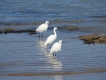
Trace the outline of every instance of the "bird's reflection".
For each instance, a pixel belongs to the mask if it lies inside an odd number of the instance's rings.
[[[49,51],[47,51],[44,45],[45,40],[44,42],[44,40],[39,40],[38,42],[41,49],[44,53],[44,55],[49,63],[51,64],[51,67],[53,70],[60,71],[62,70],[62,62],[57,59],[57,57],[56,57],[51,54],[49,54]],[[58,75],[54,76],[54,80],[62,80],[62,75],[60,75],[56,76]],[[50,66],[49,65],[49,67],[50,67]]]
[[[62,75],[56,75],[55,77],[54,75],[54,80],[62,80]]]
[[[41,40],[40,39],[39,44],[42,51],[43,49],[44,55],[48,60],[48,61],[52,66],[54,69],[60,69],[61,71],[62,66],[62,62],[61,61],[57,61],[59,60],[54,56],[51,54],[49,54],[49,51],[47,51],[44,45],[44,42],[46,41]]]
[[[49,54],[48,51],[45,50],[44,53],[45,51],[45,56],[46,56],[49,62],[52,66],[51,66],[53,69],[57,71],[61,71],[62,69],[62,62],[57,59],[57,58],[52,55]],[[54,78],[54,80],[62,80],[62,75],[55,75]]]
[[[43,50],[44,46],[44,42],[46,41],[42,40],[39,40],[38,43],[41,49],[42,48]]]
[[[44,52],[46,57],[47,57],[49,63],[52,65],[53,69],[57,70],[61,70],[62,66],[62,62],[57,59],[57,58],[52,55],[48,53],[49,52],[45,50]]]

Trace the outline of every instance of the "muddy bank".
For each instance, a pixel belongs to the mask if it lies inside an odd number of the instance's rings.
[[[86,33],[87,32],[91,32],[95,34],[87,35],[82,35],[78,37],[80,40],[84,41],[84,43],[89,44],[95,43],[99,43],[103,44],[106,43],[106,28],[102,27],[96,27],[98,28],[94,27],[80,27],[68,25],[63,25],[65,26],[59,26],[58,29],[60,30],[73,31],[75,31],[73,30],[82,32]],[[0,30],[0,34],[4,34],[2,33],[6,34],[11,33],[25,33],[32,34],[36,34],[36,32],[35,28],[26,29],[22,29],[10,28],[1,28]],[[50,27],[47,29],[52,29],[55,27]],[[103,34],[102,36],[100,35]]]
[[[106,45],[106,34],[105,36],[101,36],[97,34],[93,34],[89,35],[85,35],[79,36],[79,39],[84,41],[84,43],[88,44],[95,43],[99,43],[104,44],[105,43]]]
[[[95,43],[99,43],[103,44],[106,43],[106,28],[102,27],[79,27],[81,28],[74,26],[61,26],[63,27],[58,27],[58,29],[63,30],[73,31],[74,30],[82,32],[86,32],[84,33],[89,32],[94,34],[88,35],[82,35],[78,37],[79,39],[84,41],[84,43],[89,44]],[[101,34],[102,34],[102,35],[101,36]]]
[[[2,33],[6,34],[11,33],[21,33],[25,32],[31,34],[36,34],[36,30],[31,28],[32,29],[21,29],[9,28],[4,28],[0,29],[0,34],[4,34]]]
[[[106,28],[102,27],[81,27],[70,25],[65,25],[61,26],[57,26],[57,28],[60,30],[73,31],[74,30],[84,32],[92,32],[101,33],[106,32]],[[25,27],[25,26],[22,28],[21,28],[18,26],[20,29],[18,29],[12,26],[13,27],[6,28],[2,28],[4,27],[0,28],[0,34],[5,33],[16,33],[27,32],[31,32],[29,33],[33,32],[37,32],[36,31],[34,27]],[[47,29],[52,29],[55,27],[50,27]]]
[[[27,29],[26,28],[22,29],[10,28],[0,28],[0,34],[5,33],[3,34],[14,33],[21,33],[26,32],[31,34],[36,33],[36,29],[35,28],[31,28]],[[61,26],[57,28],[60,30],[69,30],[70,31],[74,30],[78,30],[80,29],[75,26]],[[47,29],[53,29],[55,27],[50,27]]]

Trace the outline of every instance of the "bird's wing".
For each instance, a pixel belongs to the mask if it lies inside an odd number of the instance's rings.
[[[50,53],[53,53],[58,51],[58,50],[59,45],[57,41],[56,43],[54,43],[50,50]]]
[[[36,30],[36,31],[41,32],[43,31],[43,26],[44,28],[45,24],[41,24]]]
[[[55,40],[54,35],[50,35],[46,40],[47,41],[43,44],[45,45],[50,44]]]
[[[59,44],[59,51],[61,51],[61,44]]]

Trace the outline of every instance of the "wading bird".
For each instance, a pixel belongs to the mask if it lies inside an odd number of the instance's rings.
[[[62,40],[58,40],[60,41],[54,43],[50,50],[50,54],[53,54],[53,56],[56,56],[56,52],[61,51]]]
[[[49,21],[46,21],[46,22],[40,25],[36,30],[37,33],[38,31],[39,34],[39,38],[40,36],[40,32],[41,33],[45,32],[48,28]],[[42,36],[43,38],[43,33]]]
[[[46,40],[44,44],[45,47],[46,45],[46,50],[49,43],[50,44],[51,44],[56,40],[57,36],[56,32],[57,28],[55,27],[53,30],[54,34],[50,35]]]

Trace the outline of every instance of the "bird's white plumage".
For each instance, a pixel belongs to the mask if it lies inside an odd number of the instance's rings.
[[[55,39],[56,41],[57,36],[56,32],[57,28],[55,26],[54,30],[53,28],[54,34],[50,35],[46,40],[44,44],[44,46],[48,46],[46,45],[50,44],[54,42]]]
[[[54,39],[55,41],[54,35],[50,35],[47,39],[45,43],[43,44],[46,46],[49,44],[53,43]]]
[[[58,40],[60,41],[54,43],[50,50],[50,53],[53,54],[59,51],[61,51],[62,40]]]
[[[48,29],[48,25],[49,23],[47,20],[46,22],[40,25],[36,30],[36,31],[40,33],[44,32]]]

